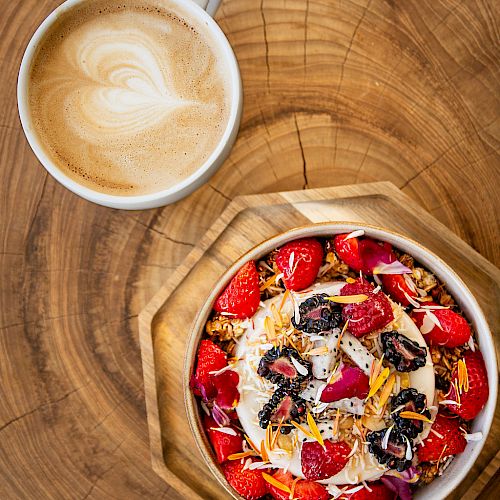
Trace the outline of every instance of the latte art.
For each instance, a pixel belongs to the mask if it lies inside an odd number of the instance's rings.
[[[229,115],[229,87],[222,62],[218,58],[214,41],[202,26],[192,26],[186,22],[181,13],[172,11],[167,2],[153,2],[167,7],[153,9],[147,1],[94,1],[63,16],[41,46],[31,72],[29,95],[30,108],[35,128],[47,153],[65,173],[80,183],[109,194],[132,195],[151,193],[172,186],[196,171],[214,150],[224,131]]]

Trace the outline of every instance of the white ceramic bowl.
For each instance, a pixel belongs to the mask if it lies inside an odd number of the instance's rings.
[[[446,498],[459,485],[473,465],[481,451],[488,434],[494,415],[497,397],[497,363],[493,338],[481,308],[468,288],[455,272],[440,258],[412,239],[388,230],[374,226],[344,222],[330,222],[310,225],[290,230],[265,241],[248,251],[226,271],[214,288],[198,315],[190,333],[184,371],[184,392],[189,422],[199,448],[209,467],[220,482],[234,498],[240,498],[229,485],[213,459],[210,446],[202,428],[196,401],[189,387],[189,380],[195,364],[198,345],[203,335],[205,323],[209,316],[215,300],[240,267],[247,261],[260,258],[272,250],[290,241],[304,237],[324,237],[363,229],[366,236],[388,242],[411,255],[420,263],[430,270],[446,284],[448,290],[460,306],[467,318],[472,323],[484,359],[488,375],[489,397],[487,404],[473,422],[472,432],[482,432],[483,440],[468,443],[465,451],[457,456],[441,477],[437,478],[429,485],[417,490],[414,498],[420,500],[436,500]]]

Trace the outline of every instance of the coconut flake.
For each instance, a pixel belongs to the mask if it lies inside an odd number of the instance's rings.
[[[466,433],[464,436],[467,442],[473,442],[480,441],[483,439],[483,435],[481,431],[469,434]]]
[[[300,375],[305,376],[308,374],[308,370],[293,357],[290,358],[292,363]]]
[[[412,270],[397,260],[390,263],[379,262],[375,265],[373,269],[373,275],[380,274],[411,274]]]
[[[411,460],[413,456],[411,444],[409,440],[405,435],[404,437],[407,443],[406,452],[405,456],[406,460]]]
[[[458,401],[450,400],[443,400],[439,402],[439,404],[446,405],[456,405],[460,406],[460,403],[456,402]]]
[[[406,298],[411,305],[416,308],[420,307],[420,306],[419,302],[418,302],[405,291],[403,291],[403,293]]]
[[[348,456],[345,458],[349,458],[355,454],[358,448],[359,444],[359,440],[356,439],[352,449]]]
[[[389,427],[384,435],[384,437],[381,444],[382,449],[387,449],[390,434],[394,426],[393,424],[391,427]]]
[[[366,232],[362,229],[357,230],[353,231],[347,235],[344,239],[344,241],[354,238],[360,237],[364,235],[365,233]]]
[[[343,493],[348,494],[352,494],[357,492],[364,488],[364,485],[360,485],[360,486],[355,487],[344,491]]]
[[[376,282],[377,285],[381,286],[382,284],[382,282],[379,276],[378,275],[374,275],[373,277],[375,282]]]
[[[472,334],[469,338],[467,343],[472,352],[475,352],[475,349],[474,340],[472,336]]]
[[[430,310],[426,310],[426,314],[436,326],[442,330],[443,330],[443,328],[439,320],[435,314]]]
[[[430,317],[426,314],[425,314],[423,318],[423,321],[421,326],[420,327],[420,332],[424,335],[425,335],[431,332],[435,326],[435,324]]]
[[[218,431],[219,432],[230,435],[235,436],[237,436],[237,432],[233,429],[228,427],[211,427],[210,430]]]

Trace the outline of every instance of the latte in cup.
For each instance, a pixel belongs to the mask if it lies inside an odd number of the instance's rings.
[[[229,78],[218,43],[204,24],[194,21],[175,4],[165,0],[89,0],[61,14],[40,43],[30,69],[27,94],[31,126],[46,154],[62,172],[80,184],[93,190],[112,195],[139,195],[152,193],[171,187],[190,176],[206,161],[221,139],[229,120],[231,93]]]

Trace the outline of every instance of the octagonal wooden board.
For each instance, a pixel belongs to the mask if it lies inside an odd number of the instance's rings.
[[[202,458],[190,433],[183,401],[182,374],[186,338],[193,320],[212,287],[228,266],[249,249],[263,240],[286,230],[313,222],[338,221],[363,222],[385,227],[416,239],[447,261],[465,281],[483,306],[492,331],[496,331],[500,322],[496,305],[500,294],[500,271],[389,182],[238,197],[232,202],[139,316],[142,355],[153,469],[185,498],[223,499],[229,496],[211,475]],[[480,458],[466,479],[455,493],[454,498],[476,498],[489,484],[498,469],[497,451],[500,434],[500,417],[497,416]]]

